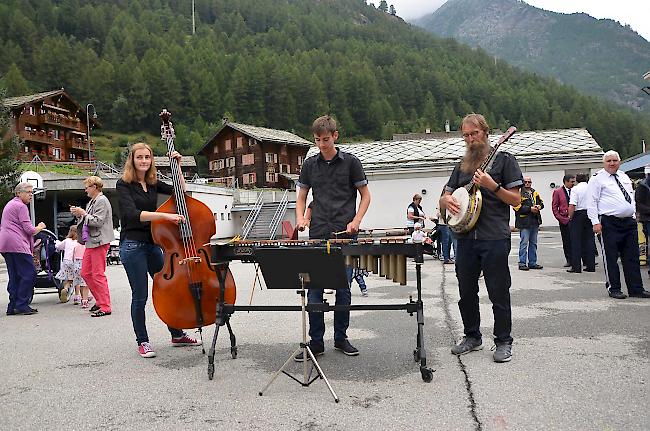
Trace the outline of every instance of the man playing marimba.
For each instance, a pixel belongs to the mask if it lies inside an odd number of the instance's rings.
[[[331,116],[322,116],[315,120],[312,127],[315,143],[320,152],[304,161],[297,186],[298,193],[296,205],[296,225],[301,231],[309,226],[309,239],[330,239],[333,233],[345,231],[346,235],[337,238],[353,238],[357,234],[361,221],[369,206],[371,197],[367,184],[367,179],[361,163],[354,155],[340,151],[335,145],[338,135],[336,122]],[[349,356],[355,356],[360,353],[347,339],[346,331],[349,325],[350,311],[334,311],[334,347]],[[322,355],[325,350],[323,338],[325,330],[324,317],[323,313],[311,312],[309,316],[310,327],[309,332],[311,349],[314,355]],[[351,293],[349,288],[336,290],[336,305],[351,305]],[[323,303],[323,289],[308,289],[308,303]],[[312,189],[313,200],[311,206],[312,212],[311,221],[304,219],[308,189]],[[356,204],[357,190],[362,198],[357,211]],[[347,267],[349,283],[352,277],[352,267]],[[301,352],[294,359],[300,362],[304,360]]]

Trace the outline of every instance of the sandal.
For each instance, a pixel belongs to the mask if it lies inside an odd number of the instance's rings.
[[[91,317],[101,317],[109,315],[111,315],[111,312],[107,312],[100,310],[96,312],[91,314]]]

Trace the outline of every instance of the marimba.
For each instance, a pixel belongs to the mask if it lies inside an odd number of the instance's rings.
[[[404,310],[411,315],[416,314],[417,327],[416,347],[413,352],[414,361],[419,362],[422,379],[426,382],[431,382],[433,370],[426,366],[426,352],[424,346],[424,317],[422,296],[421,267],[423,260],[422,245],[409,242],[409,236],[389,236],[380,238],[339,239],[325,240],[257,240],[227,241],[211,240],[212,262],[219,279],[221,287],[225,292],[225,279],[229,263],[236,260],[249,263],[256,263],[255,252],[257,248],[271,247],[275,248],[282,247],[298,248],[303,247],[333,247],[340,248],[346,260],[346,265],[362,268],[403,285],[407,284],[406,276],[407,258],[413,258],[416,265],[416,277],[417,299],[410,297],[408,302],[400,304],[367,304],[333,305],[327,303],[317,304],[311,303],[306,306],[307,312],[327,312],[339,310]],[[214,364],[215,348],[220,326],[226,325],[230,334],[231,354],[234,359],[237,355],[236,339],[229,322],[231,315],[236,311],[301,311],[301,306],[261,305],[241,305],[225,304],[223,300],[224,295],[220,295],[221,300],[217,303],[217,314],[216,327],[208,357],[208,377],[212,380],[214,373]]]

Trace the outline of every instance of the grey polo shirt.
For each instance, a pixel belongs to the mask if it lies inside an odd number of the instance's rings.
[[[463,234],[453,234],[458,238],[486,240],[497,240],[510,238],[510,228],[509,224],[510,216],[510,206],[499,199],[491,190],[480,187],[483,199],[482,208],[477,222],[473,229]],[[515,157],[511,154],[506,152],[498,152],[489,173],[492,178],[505,189],[523,186],[523,176]],[[473,177],[473,173],[466,173],[460,170],[460,161],[455,167],[444,190],[451,193],[456,189],[470,183]]]
[[[361,163],[357,157],[351,154],[340,151],[337,146],[337,153],[332,160],[326,162],[320,153],[305,160],[302,166],[297,187],[308,189],[312,189],[313,200],[311,205],[312,211],[309,233],[310,239],[329,239],[333,232],[339,232],[345,230],[356,214],[356,206],[357,188],[369,184]]]

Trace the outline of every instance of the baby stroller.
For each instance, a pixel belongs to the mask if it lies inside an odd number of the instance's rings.
[[[36,272],[34,291],[32,298],[34,293],[57,293],[62,303],[67,301],[67,291],[62,293],[63,286],[60,280],[55,278],[56,273],[59,271],[62,257],[61,252],[57,251],[55,247],[56,237],[54,233],[45,229],[36,234],[34,238],[35,243],[33,255]],[[46,291],[40,292],[36,292],[36,289],[47,289]]]
[[[110,242],[109,249],[106,257],[107,261],[107,265],[115,264],[119,265],[121,263],[120,258],[120,241],[119,237],[120,233],[116,230],[114,230],[114,235],[115,239]]]
[[[435,258],[435,259],[439,259],[442,254],[441,251],[441,244],[440,233],[437,227],[437,222],[432,229],[427,233],[427,237],[431,240],[429,244],[424,243],[423,250],[423,254],[428,254]]]

